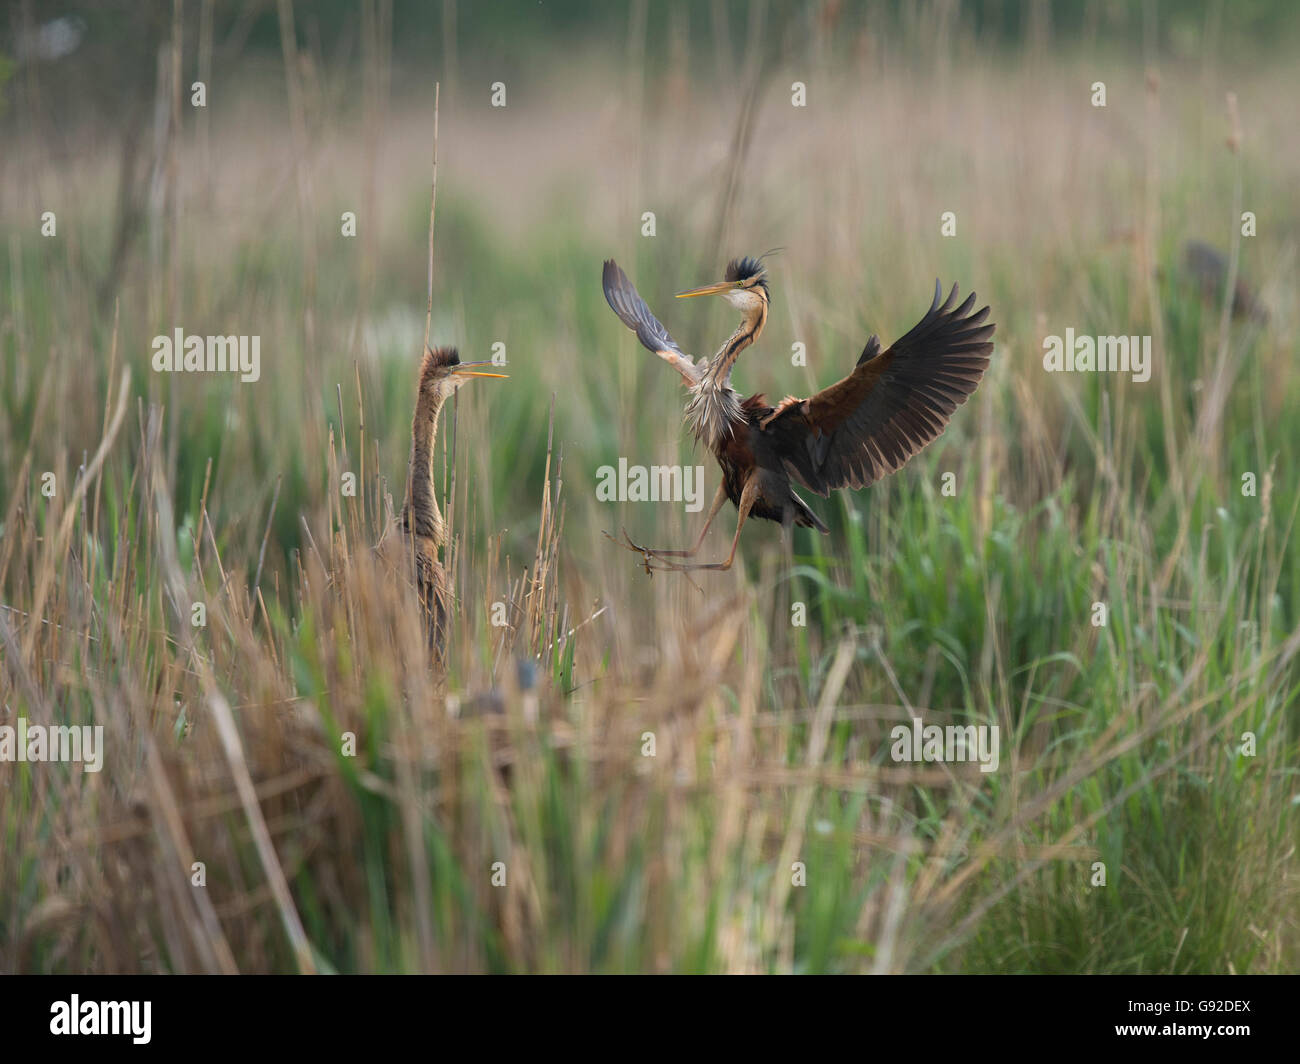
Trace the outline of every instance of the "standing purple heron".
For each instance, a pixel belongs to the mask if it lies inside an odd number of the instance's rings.
[[[794,491],[792,481],[824,497],[833,489],[862,488],[893,472],[941,434],[953,413],[975,389],[988,365],[995,325],[984,323],[990,308],[973,311],[975,294],[956,307],[957,287],[944,302],[938,281],[930,309],[916,326],[883,352],[875,334],[869,338],[851,374],[809,398],[788,397],[772,407],[761,393],[742,399],[730,381],[739,354],[759,337],[769,317],[769,295],[765,268],[759,259],[747,257],[730,261],[722,281],[677,294],[681,298],[720,294],[743,315],[741,323],[712,359],[695,362],[679,348],[613,259],[604,263],[603,286],[608,304],[646,347],[677,369],[690,391],[685,414],[697,441],[703,441],[718,461],[724,476],[695,545],[686,551],[639,547],[624,533],[625,546],[642,556],[647,570],[730,569],[746,519],[753,516],[780,522],[787,533],[793,524],[828,532],[828,528]],[[668,558],[693,558],[726,499],[738,508],[738,524],[727,559],[710,563],[669,562]]]
[[[491,362],[460,362],[456,348],[426,348],[419,371],[408,472],[406,500],[401,515],[401,528],[409,540],[409,550],[414,556],[416,584],[429,643],[435,654],[441,658],[453,595],[445,569],[439,560],[438,547],[446,544],[446,530],[436,499],[433,468],[433,459],[438,420],[443,403],[472,377],[505,378],[505,374],[478,370]]]

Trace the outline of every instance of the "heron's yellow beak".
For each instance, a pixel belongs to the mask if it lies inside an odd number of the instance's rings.
[[[451,368],[451,372],[463,376],[507,379],[509,375],[492,372],[484,372],[471,368],[473,367],[494,364],[489,360],[461,363]]]
[[[723,281],[682,292],[677,294],[675,298],[688,298],[707,295],[718,294],[735,288],[735,282]]]

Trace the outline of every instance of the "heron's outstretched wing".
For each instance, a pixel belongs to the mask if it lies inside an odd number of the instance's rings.
[[[861,488],[896,470],[942,433],[953,413],[975,389],[988,365],[995,325],[984,323],[990,308],[972,312],[976,297],[973,293],[956,309],[957,286],[941,306],[942,291],[937,281],[934,300],[923,320],[882,354],[877,336],[870,337],[852,374],[807,399],[786,399],[761,424],[795,480],[824,496],[835,488]]]
[[[603,288],[608,303],[624,324],[634,331],[642,344],[678,370],[689,385],[694,385],[701,379],[703,367],[694,363],[678,346],[664,327],[653,315],[621,268],[612,259],[604,261]]]

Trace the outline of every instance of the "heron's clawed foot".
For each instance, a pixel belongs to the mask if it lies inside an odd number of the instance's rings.
[[[641,556],[643,566],[647,575],[652,576],[656,571],[677,572],[686,572],[695,567],[682,565],[666,560],[664,554],[682,554],[687,552],[677,551],[659,550],[652,548],[647,548],[635,543],[623,527],[621,540],[602,529],[603,534],[612,541]]]
[[[627,534],[626,528],[622,529],[623,539],[619,539],[603,529],[602,534],[613,542],[641,555],[646,574],[652,576],[657,566],[651,566],[651,558],[655,556],[653,551],[636,545]]]

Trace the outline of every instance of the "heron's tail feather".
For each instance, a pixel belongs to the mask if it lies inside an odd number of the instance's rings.
[[[809,508],[792,490],[790,493],[795,503],[795,514],[794,523],[800,527],[813,528],[824,534],[829,534],[829,528],[814,511]]]

